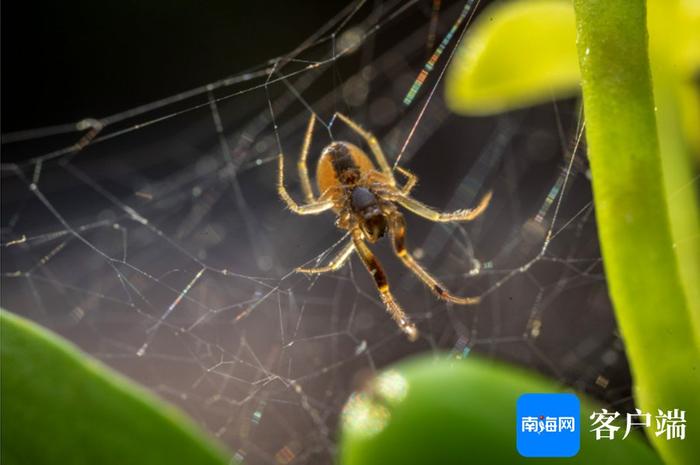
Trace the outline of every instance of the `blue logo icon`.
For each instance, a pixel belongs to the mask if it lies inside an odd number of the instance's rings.
[[[574,394],[523,394],[518,398],[517,407],[516,443],[519,454],[525,457],[572,457],[578,453],[580,446],[580,402]]]

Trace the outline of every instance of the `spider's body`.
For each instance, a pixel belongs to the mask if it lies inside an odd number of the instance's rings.
[[[384,212],[391,209],[391,203],[381,200],[381,196],[375,193],[374,189],[379,188],[387,182],[384,176],[376,170],[374,165],[369,158],[358,146],[345,142],[334,142],[325,148],[318,163],[316,177],[318,189],[323,193],[322,199],[330,199],[333,203],[333,209],[338,216],[337,224],[341,229],[350,230],[359,227],[369,242],[373,243],[385,235],[387,224]]]
[[[316,180],[320,196],[316,197],[312,189],[306,162],[315,120],[312,114],[307,130],[298,167],[302,186],[306,199],[306,204],[300,205],[293,200],[284,187],[283,154],[279,156],[278,192],[289,208],[300,215],[316,214],[329,210],[334,211],[337,216],[337,226],[350,232],[352,238],[327,266],[316,268],[300,268],[296,270],[305,273],[322,273],[338,269],[345,263],[353,251],[357,252],[374,280],[383,302],[392,317],[411,340],[416,340],[418,332],[391,294],[386,275],[366,243],[374,243],[388,233],[392,239],[394,251],[406,266],[412,271],[440,298],[456,304],[474,304],[479,302],[479,297],[457,297],[451,294],[434,278],[414,260],[405,247],[406,226],[403,216],[398,209],[398,205],[430,220],[438,222],[469,221],[480,215],[486,208],[491,196],[490,191],[475,208],[446,213],[436,211],[409,196],[417,180],[416,176],[400,167],[396,169],[408,179],[403,186],[399,187],[376,138],[344,115],[335,114],[365,139],[377,162],[378,168],[361,148],[346,142],[333,142],[324,149],[317,165]]]

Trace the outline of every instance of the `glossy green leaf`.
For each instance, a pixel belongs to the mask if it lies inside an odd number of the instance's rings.
[[[377,376],[364,391],[353,394],[342,413],[342,441],[340,455],[342,465],[382,465],[391,464],[414,465],[475,463],[480,464],[509,464],[526,462],[516,451],[516,401],[522,393],[561,392],[558,385],[533,374],[501,364],[470,357],[464,360],[420,358],[401,363]],[[593,463],[603,465],[635,464],[640,465],[661,464],[660,459],[636,433],[624,439],[596,441],[593,433],[584,428],[591,413],[600,409],[583,400],[581,412],[581,449],[574,462],[569,458],[547,458],[547,464]]]
[[[623,337],[633,376],[636,399],[641,408],[648,411],[679,408],[686,411],[687,418],[697,418],[700,414],[700,354],[693,316],[682,283],[678,258],[672,234],[668,205],[670,198],[665,186],[657,132],[655,104],[647,48],[646,2],[642,0],[628,0],[624,2],[602,2],[591,0],[575,0],[579,59],[581,67],[586,132],[598,229],[605,272],[618,323]],[[652,441],[668,464],[694,464],[700,456],[700,441],[670,441],[654,435]],[[661,134],[670,122],[659,120]],[[667,98],[656,95],[665,103]]]
[[[63,465],[113,465],[166,464],[224,465],[231,463],[222,449],[211,441],[178,411],[81,352],[71,344],[38,326],[13,314],[0,310],[0,361],[2,372],[0,382],[2,401],[1,419],[2,435],[1,462],[5,465]]]
[[[448,71],[446,78],[446,99],[449,107],[458,114],[489,114],[576,94],[579,89],[580,76],[576,55],[574,14],[570,0],[521,0],[519,1],[493,4],[481,13],[470,28]]]

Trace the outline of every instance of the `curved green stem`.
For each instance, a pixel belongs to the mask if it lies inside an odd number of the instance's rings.
[[[692,324],[692,317],[681,282],[677,260],[674,253],[660,156],[647,48],[646,13],[644,0],[605,1],[575,0],[578,49],[596,213],[603,258],[611,296],[632,369],[638,403],[643,410],[656,414],[658,409],[668,410],[678,408],[686,411],[688,437],[682,441],[652,434],[650,439],[668,463],[692,463],[700,454],[700,444],[695,433],[700,415],[698,396],[700,389],[700,355]]]

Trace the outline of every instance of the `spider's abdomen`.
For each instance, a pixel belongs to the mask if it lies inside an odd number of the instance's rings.
[[[363,175],[374,169],[374,166],[366,154],[358,147],[352,144],[345,142],[333,142],[325,148],[318,162],[317,167],[316,177],[318,189],[322,196],[333,195],[338,192],[338,188],[349,188],[355,185]]]

